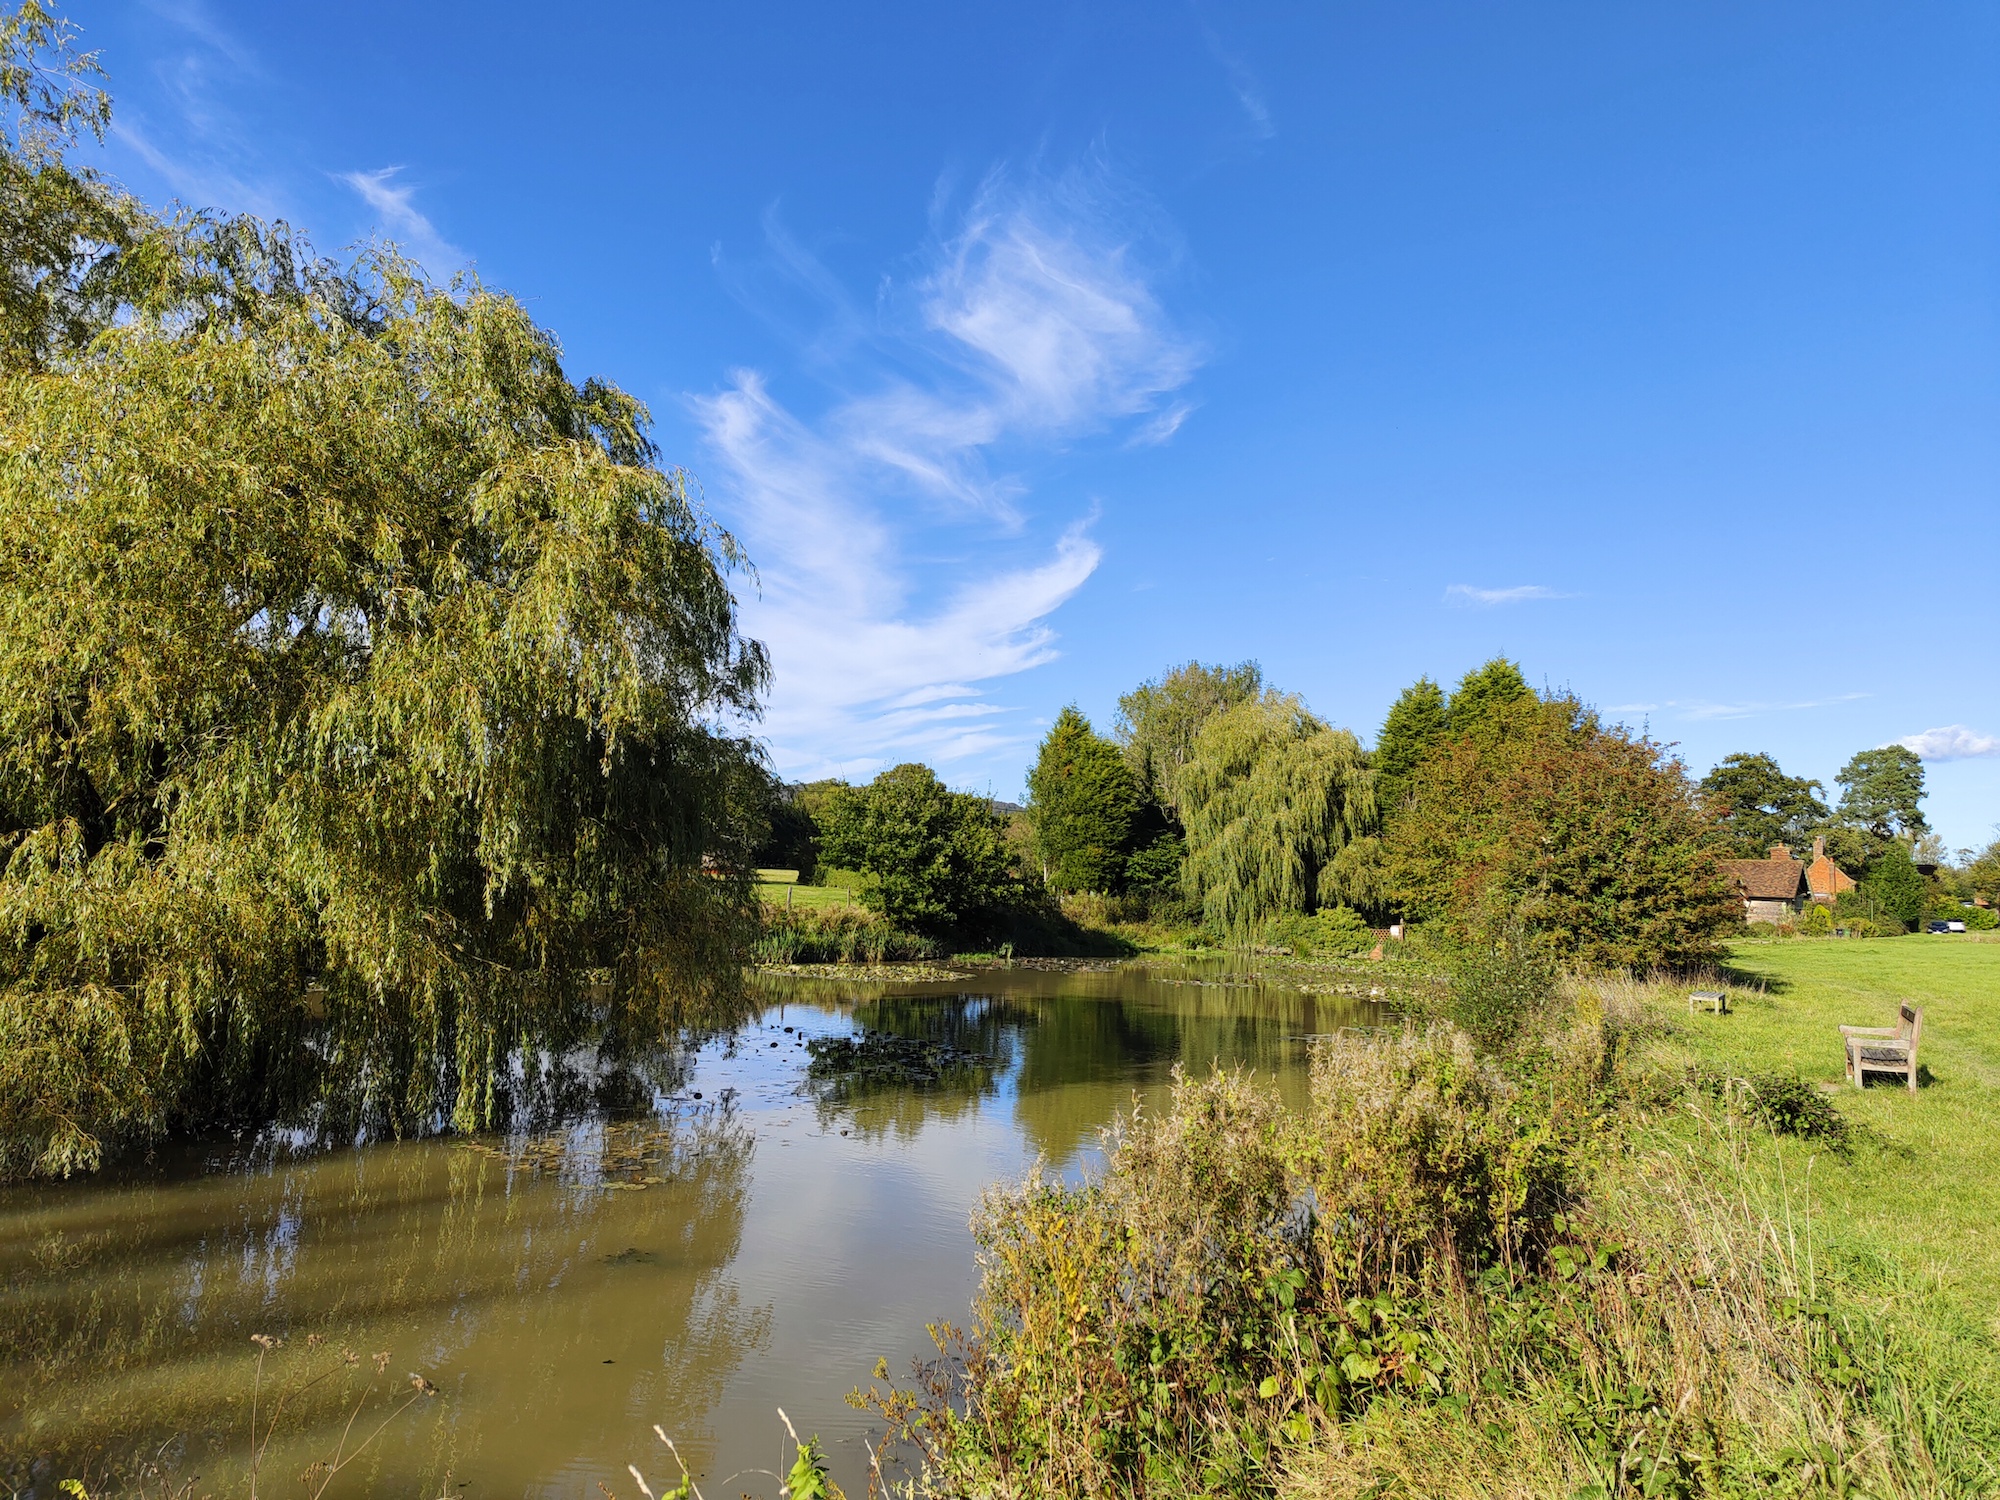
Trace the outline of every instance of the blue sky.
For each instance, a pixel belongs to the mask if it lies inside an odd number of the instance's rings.
[[[1395,693],[1421,673],[1449,681],[1497,651],[1678,747],[1697,775],[1730,750],[1770,750],[1790,771],[1827,780],[1857,748],[1925,735],[1933,820],[1952,847],[1986,842],[2000,816],[2000,327],[2000,11],[1989,5],[772,5],[112,4],[73,9],[111,73],[118,111],[109,164],[140,195],[286,217],[328,249],[385,234],[442,274],[469,263],[560,334],[575,375],[604,374],[649,401],[666,454],[690,468],[760,568],[744,611],[778,668],[765,730],[780,769],[801,777],[928,759],[953,783],[1016,796],[1043,725],[1072,700],[1108,730],[1120,691],[1178,661],[1255,659],[1327,717],[1370,736]]]

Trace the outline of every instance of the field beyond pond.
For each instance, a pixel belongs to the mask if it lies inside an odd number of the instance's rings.
[[[1856,1273],[1879,1278],[1912,1296],[1933,1290],[1959,1306],[1990,1335],[2000,1335],[2000,944],[1959,937],[1913,936],[1893,939],[1745,943],[1734,949],[1729,1015],[1678,1015],[1672,1043],[1691,1057],[1733,1073],[1789,1074],[1830,1087],[1841,1113],[1861,1128],[1856,1146],[1846,1159],[1788,1144],[1786,1154],[1799,1169],[1830,1252]],[[1892,1026],[1905,999],[1925,1013],[1918,1057],[1925,1083],[1914,1097],[1895,1078],[1876,1074],[1865,1091],[1846,1084],[1839,1025]]]

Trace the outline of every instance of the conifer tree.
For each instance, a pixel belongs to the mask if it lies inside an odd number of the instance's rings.
[[[1926,884],[1903,843],[1892,839],[1886,843],[1863,884],[1862,893],[1873,901],[1878,917],[1887,917],[1907,928],[1914,928],[1922,921],[1928,901]]]
[[[1481,667],[1467,672],[1450,696],[1447,711],[1447,720],[1451,734],[1456,736],[1474,732],[1508,705],[1533,698],[1534,694],[1516,663],[1502,656],[1491,659]]]
[[[1055,891],[1113,891],[1120,888],[1140,811],[1139,789],[1117,746],[1097,735],[1086,718],[1073,706],[1064,708],[1044,740],[1029,780],[1030,810],[1045,881]]]
[[[1842,790],[1838,813],[1844,822],[1868,835],[1877,845],[1900,839],[1913,839],[1929,830],[1921,809],[1925,775],[1921,757],[1903,745],[1892,745],[1861,751],[1852,757],[1835,778]]]
[[[1385,817],[1391,817],[1402,804],[1411,774],[1448,731],[1446,699],[1438,685],[1426,676],[1405,690],[1392,705],[1384,722],[1372,760],[1377,777],[1377,797]]]

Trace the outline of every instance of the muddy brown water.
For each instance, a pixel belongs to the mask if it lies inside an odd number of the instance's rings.
[[[865,1494],[870,1423],[843,1400],[882,1357],[899,1376],[929,1351],[927,1321],[964,1318],[977,1278],[968,1220],[985,1187],[1022,1178],[1038,1160],[1071,1175],[1088,1168],[1100,1131],[1137,1098],[1160,1098],[1174,1066],[1242,1065],[1302,1094],[1309,1036],[1383,1019],[1377,1004],[1341,994],[1308,995],[1192,964],[1071,971],[993,970],[956,982],[902,985],[764,981],[767,1009],[743,1030],[652,1069],[651,1097],[533,1134],[307,1149],[287,1134],[179,1147],[91,1180],[0,1189],[0,1481],[23,1500],[54,1500],[60,1479],[82,1475],[94,1495],[128,1489],[137,1468],[216,1496],[246,1494],[256,1333],[286,1340],[270,1357],[260,1407],[350,1346],[364,1361],[288,1401],[260,1467],[263,1496],[307,1495],[298,1476],[337,1447],[347,1406],[380,1351],[390,1356],[377,1392],[408,1391],[413,1373],[437,1386],[336,1477],[326,1494],[385,1496],[634,1496],[628,1463],[659,1484],[677,1473],[651,1428],[673,1436],[709,1496],[776,1495],[786,1452],[777,1407],[826,1445],[837,1480]],[[933,1076],[901,1050],[870,1072],[809,1078],[809,1038],[885,1033],[935,1044],[949,1065]]]

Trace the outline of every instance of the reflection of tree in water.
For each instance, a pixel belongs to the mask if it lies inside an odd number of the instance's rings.
[[[1113,976],[1072,975],[1060,994],[1036,1000],[1037,1024],[1025,1032],[1024,1056],[1017,1078],[1016,1120],[1033,1149],[1054,1163],[1066,1162],[1132,1104],[1135,1089],[1161,1083],[1176,1062],[1198,1077],[1215,1065],[1248,1068],[1276,1081],[1284,1093],[1304,1096],[1303,1038],[1319,1029],[1356,1020],[1347,1005],[1332,1006],[1292,991],[1194,982],[1165,982],[1128,971]]]
[[[813,1039],[806,1085],[823,1129],[843,1120],[866,1138],[889,1134],[900,1140],[912,1138],[928,1118],[956,1119],[977,1108],[979,1101],[992,1094],[1015,1053],[1017,1032],[1034,1017],[1002,999],[974,996],[881,998],[857,1007],[855,1034]]]
[[[1057,1162],[1067,1161],[1132,1102],[1134,1089],[1159,1085],[1175,1062],[1200,1075],[1214,1063],[1250,1068],[1277,1080],[1282,1090],[1303,1095],[1305,1035],[1376,1018],[1346,999],[1309,996],[1224,973],[1192,969],[1151,973],[1129,969],[1107,972],[994,971],[982,976],[988,994],[872,995],[854,1007],[859,1045],[820,1047],[818,1055],[854,1066],[816,1068],[807,1085],[818,1103],[821,1123],[908,1139],[930,1118],[955,1119],[971,1111],[1012,1075],[1017,1122],[1033,1149]],[[947,1066],[929,1066],[902,1042],[940,1048]],[[992,1066],[948,1066],[953,1057],[991,1058]]]
[[[682,1090],[694,1066],[694,1046],[654,1046],[628,1053],[608,1044],[558,1053],[527,1048],[512,1055],[492,1076],[494,1115],[505,1133],[545,1133],[573,1120],[600,1115],[627,1115],[650,1111],[658,1100]],[[372,1074],[329,1066],[317,1097],[281,1118],[276,1132],[295,1146],[330,1149],[360,1142],[442,1134],[447,1123],[440,1114],[418,1121],[384,1103]]]
[[[739,1250],[754,1137],[725,1107],[708,1107],[680,1117],[586,1123],[546,1136],[394,1144],[198,1175],[11,1190],[0,1198],[0,1410],[0,1475],[26,1497],[66,1474],[112,1475],[131,1454],[178,1443],[184,1467],[219,1492],[237,1481],[247,1416],[252,1332],[287,1335],[292,1359],[312,1331],[363,1351],[392,1350],[395,1370],[421,1369],[445,1389],[442,1401],[391,1430],[369,1467],[377,1490],[414,1493],[447,1470],[520,1486],[544,1465],[551,1433],[574,1443],[575,1462],[595,1464],[628,1444],[635,1401],[702,1452],[705,1417],[745,1355],[768,1339],[768,1312],[743,1308],[722,1274]],[[296,1472],[332,1443],[330,1407],[290,1415],[267,1462]]]

